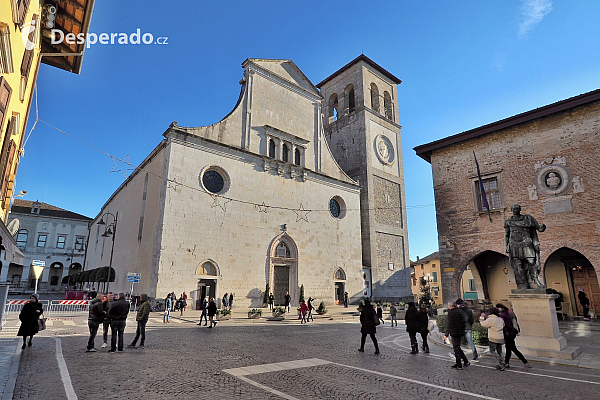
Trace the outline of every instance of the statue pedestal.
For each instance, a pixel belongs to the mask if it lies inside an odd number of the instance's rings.
[[[541,293],[534,289],[528,292],[524,290],[514,290],[508,297],[512,304],[512,308],[517,317],[521,332],[516,339],[517,348],[526,355],[549,358],[554,358],[570,360],[574,359],[581,351],[579,347],[568,346],[565,338],[560,334],[554,300],[558,295]]]

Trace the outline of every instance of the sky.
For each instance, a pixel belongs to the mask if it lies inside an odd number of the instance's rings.
[[[32,128],[37,110],[39,120],[26,142],[17,175],[16,192],[27,189],[26,200],[37,200],[95,218],[104,203],[123,181],[128,167],[110,157],[125,159],[137,166],[163,139],[162,134],[173,120],[181,126],[205,126],[219,121],[232,110],[238,98],[243,70],[240,64],[247,58],[292,59],[314,85],[363,53],[403,81],[398,88],[408,223],[410,258],[424,257],[438,250],[431,165],[415,155],[414,147],[564,99],[600,88],[600,1],[505,0],[436,2],[432,1],[216,1],[190,0],[177,2],[124,0],[96,2],[91,24],[91,33],[149,33],[166,44],[92,44],[85,52],[80,76],[42,64],[37,83],[37,104],[32,105],[27,134]]]

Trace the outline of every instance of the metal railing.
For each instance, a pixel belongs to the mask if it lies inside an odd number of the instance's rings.
[[[43,306],[44,314],[47,317],[56,314],[66,314],[87,313],[89,310],[89,306],[92,300],[40,300]],[[25,303],[29,302],[29,300],[8,300],[5,306],[4,312],[7,317],[11,314],[16,314],[20,313]],[[137,311],[137,305],[130,302],[130,312],[134,312]]]

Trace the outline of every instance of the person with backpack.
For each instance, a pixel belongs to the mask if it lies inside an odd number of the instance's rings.
[[[505,368],[510,368],[509,362],[511,357],[511,353],[514,353],[524,365],[524,369],[530,369],[531,366],[521,352],[517,348],[515,342],[516,337],[520,332],[516,316],[512,310],[500,303],[495,306],[500,311],[499,316],[504,320],[504,327],[503,332],[504,336],[506,353],[504,361],[505,363]]]
[[[380,321],[376,314],[375,310],[371,304],[369,299],[365,299],[364,304],[362,308],[360,316],[361,328],[361,345],[358,351],[363,353],[367,334],[370,336],[375,348],[375,353],[376,355],[380,354],[377,340],[375,335],[376,333],[376,326],[379,325]]]

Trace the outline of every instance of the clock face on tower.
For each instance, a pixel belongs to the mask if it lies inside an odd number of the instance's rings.
[[[388,165],[394,163],[394,154],[395,154],[393,146],[391,142],[387,137],[382,134],[376,136],[374,144],[375,146],[375,152],[379,160],[384,164]]]

